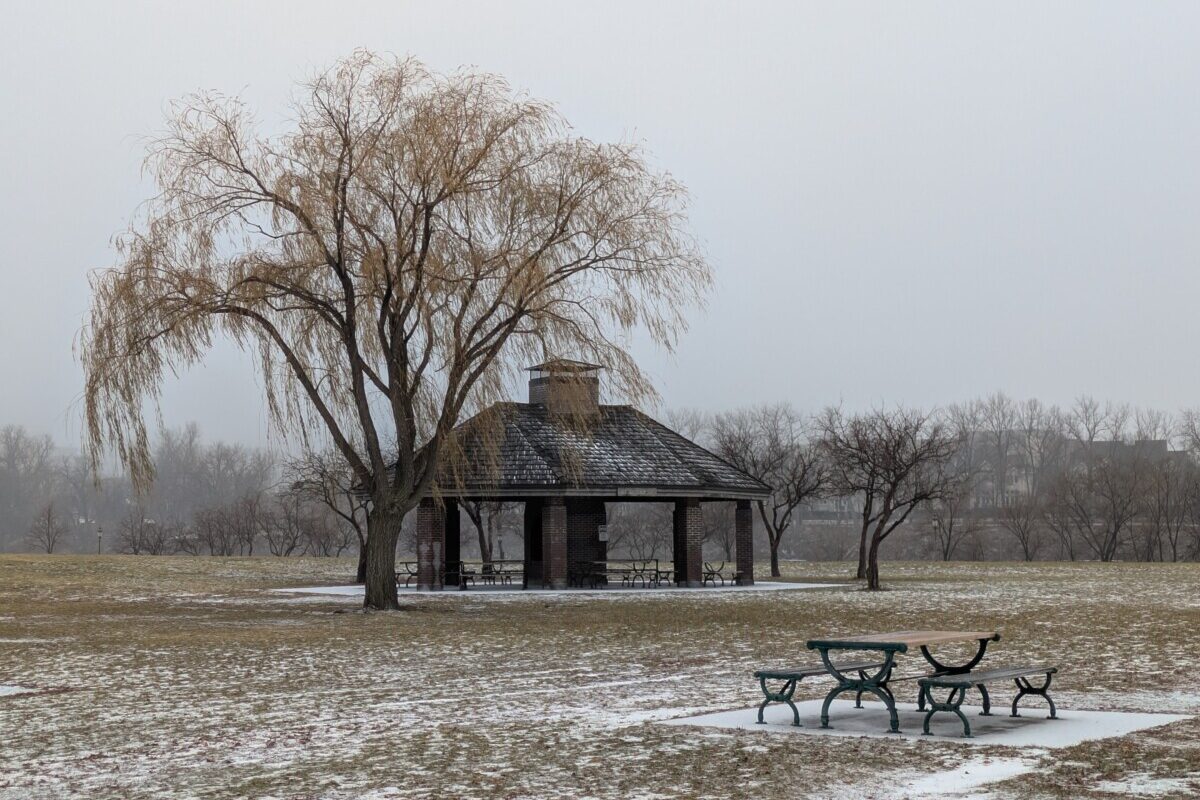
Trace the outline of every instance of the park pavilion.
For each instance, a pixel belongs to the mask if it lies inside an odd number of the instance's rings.
[[[607,562],[606,502],[656,502],[673,504],[673,564],[669,565],[673,585],[699,588],[704,583],[701,502],[735,502],[736,583],[753,584],[752,501],[768,496],[770,487],[629,405],[600,404],[600,365],[557,359],[530,367],[528,403],[500,402],[453,429],[433,497],[425,498],[418,507],[416,582],[420,589],[434,590],[459,583],[460,539],[459,502],[478,499],[524,503],[524,553],[521,574],[523,587],[559,589],[584,583],[572,578],[588,574],[590,566]]]

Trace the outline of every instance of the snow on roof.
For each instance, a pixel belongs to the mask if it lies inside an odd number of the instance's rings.
[[[754,498],[766,496],[771,488],[629,405],[600,405],[598,415],[582,426],[547,410],[544,406],[520,403],[501,403],[455,428],[451,435],[453,444],[445,450],[462,454],[442,469],[438,482],[441,493],[451,496],[508,493],[537,494],[620,494],[620,489],[644,489],[656,494],[729,498]]]

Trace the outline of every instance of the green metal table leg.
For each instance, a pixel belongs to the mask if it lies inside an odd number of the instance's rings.
[[[960,674],[970,672],[983,658],[990,642],[1000,639],[998,635],[993,638],[979,639],[976,652],[970,660],[964,664],[958,665],[949,665],[941,663],[930,651],[928,646],[921,646],[920,651],[925,660],[934,670],[932,674],[936,676]],[[919,687],[917,703],[918,711],[925,711],[927,701],[932,704],[931,692],[924,687]],[[984,686],[979,686],[983,699],[984,711],[983,715],[990,715],[990,699]]]
[[[899,733],[899,725],[895,699],[887,685],[891,675],[895,654],[895,650],[887,650],[884,662],[878,671],[872,675],[868,675],[865,670],[858,670],[858,677],[851,677],[840,672],[830,659],[828,648],[817,648],[827,672],[839,683],[827,695],[822,705],[821,718],[821,728],[829,728],[829,709],[832,702],[840,694],[852,691],[856,693],[856,707],[861,708],[861,696],[868,692],[876,696],[883,702],[889,713],[889,732]]]

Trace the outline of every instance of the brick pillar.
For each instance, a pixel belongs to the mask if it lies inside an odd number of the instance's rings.
[[[683,516],[681,512],[681,504],[676,502],[673,509],[673,531],[672,546],[673,564],[676,585],[680,586],[685,585],[685,577],[687,572],[685,528],[683,522]]]
[[[417,553],[418,567],[417,586],[418,590],[434,591],[443,589],[446,516],[444,507],[440,506],[431,498],[421,500],[417,510]]]
[[[594,562],[606,560],[607,544],[599,541],[599,527],[606,522],[606,508],[603,500],[583,499],[566,501],[566,513],[568,576],[574,570],[584,571]]]
[[[566,507],[562,498],[546,498],[542,508],[542,530],[543,586],[547,588],[561,589],[567,587],[568,568],[567,553],[567,522]]]
[[[677,585],[692,587],[702,586],[703,576],[702,546],[703,540],[703,529],[700,505],[698,499],[690,498],[676,501],[674,516],[675,557],[677,578]]]
[[[542,543],[542,509],[543,505],[541,499],[531,499],[524,502],[523,533],[524,555],[524,565],[523,588],[538,587],[542,585],[542,568],[543,564]]]
[[[460,582],[458,563],[461,558],[461,521],[457,501],[453,499],[446,499],[444,509],[444,584],[459,586]]]
[[[736,570],[739,575],[739,585],[753,585],[754,581],[753,515],[750,500],[736,500],[735,517],[735,542]]]

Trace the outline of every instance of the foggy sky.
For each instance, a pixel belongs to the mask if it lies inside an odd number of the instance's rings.
[[[114,263],[111,241],[152,189],[139,172],[145,137],[161,130],[168,100],[201,88],[243,95],[267,121],[282,119],[294,81],[360,47],[416,56],[438,71],[469,64],[504,75],[518,88],[555,103],[579,134],[598,140],[637,139],[692,192],[692,221],[716,271],[717,287],[674,356],[641,352],[668,406],[722,407],[785,399],[811,411],[840,400],[853,409],[878,403],[943,404],[998,390],[1064,404],[1083,393],[1171,410],[1200,404],[1197,306],[1200,290],[1200,4],[700,3],[535,2],[200,3],[0,3],[0,424],[18,423],[72,445],[79,439],[81,376],[72,347],[88,305],[87,271]],[[267,415],[248,359],[226,347],[164,391],[166,423],[198,422],[208,437],[267,443]]]

